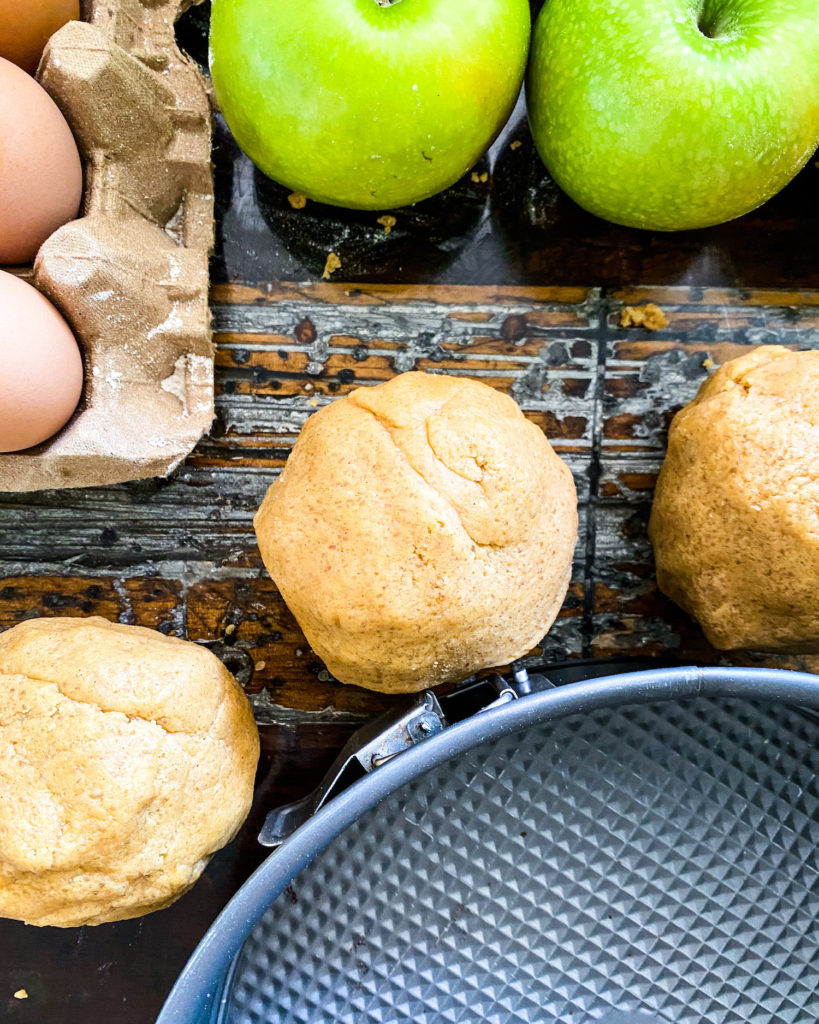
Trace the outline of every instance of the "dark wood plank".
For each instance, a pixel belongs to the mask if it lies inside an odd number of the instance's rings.
[[[253,283],[321,277],[329,251],[341,258],[341,278],[354,282],[423,282],[585,285],[592,283],[614,288],[635,283],[753,288],[819,288],[819,272],[808,241],[819,229],[819,209],[815,201],[819,172],[812,161],[778,197],[743,218],[708,230],[667,234],[639,231],[608,224],[583,211],[553,185],[535,152],[521,107],[509,129],[477,169],[490,175],[486,183],[475,183],[468,174],[446,194],[394,213],[398,223],[387,236],[378,222],[379,213],[343,211],[309,202],[304,210],[293,210],[288,201],[289,190],[266,180],[237,149],[224,123],[217,118],[216,148],[219,225],[214,271],[216,281]]]
[[[306,280],[320,277],[329,251],[340,256],[344,281],[417,283],[593,285],[615,288],[649,285],[744,288],[819,289],[819,272],[814,241],[819,233],[819,171],[814,160],[775,199],[741,219],[704,231],[665,233],[630,230],[603,222],[580,209],[554,185],[535,152],[521,103],[510,124],[477,170],[487,181],[474,181],[470,173],[444,195],[394,213],[397,223],[388,236],[378,222],[379,213],[344,211],[308,202],[304,210],[293,210],[287,199],[289,190],[267,181],[238,150],[221,118],[217,118],[215,148],[218,224],[214,277],[219,283],[265,283],[271,280]],[[207,71],[208,4],[187,14],[180,26],[181,43]],[[540,9],[541,0],[532,0],[533,16]]]
[[[220,651],[242,669],[259,714],[275,720],[361,718],[386,707],[386,699],[334,683],[310,650],[262,567],[252,528],[252,515],[283,464],[305,418],[327,401],[410,368],[472,375],[514,396],[573,469],[581,502],[581,530],[570,597],[560,619],[533,657],[552,659],[621,653],[675,654],[683,660],[715,660],[696,629],[656,591],[645,529],[670,417],[694,393],[711,368],[760,342],[817,347],[818,293],[679,288],[599,289],[427,285],[353,286],[326,283],[215,286],[213,296],[218,359],[218,415],[213,432],[170,480],[57,494],[11,495],[0,497],[0,625],[34,614],[101,614],[220,644]],[[669,325],[660,332],[619,328],[621,308],[650,300],[661,304]]]

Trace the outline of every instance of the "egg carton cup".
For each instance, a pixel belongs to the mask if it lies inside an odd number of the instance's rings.
[[[84,161],[85,183],[82,217],[55,232],[40,249],[34,267],[34,284],[58,306],[80,341],[85,365],[85,387],[80,407],[68,425],[51,441],[22,453],[0,455],[0,490],[4,492],[103,485],[169,473],[192,449],[213,420],[213,357],[208,304],[208,260],[213,244],[213,191],[210,108],[205,85],[195,65],[179,52],[174,37],[174,21],[189,4],[178,0],[91,0],[83,6],[83,21],[69,23],[50,39],[37,76],[70,123]]]

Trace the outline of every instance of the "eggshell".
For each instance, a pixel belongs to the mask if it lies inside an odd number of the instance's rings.
[[[80,19],[79,0],[0,0],[0,56],[11,61],[29,73],[34,75],[48,38],[69,21]]]
[[[0,264],[27,263],[32,261],[40,246],[51,233],[77,215],[82,195],[82,168],[79,153],[69,125],[52,99],[36,81],[11,62],[0,58]]]
[[[83,385],[83,362],[77,343],[69,326],[57,310],[41,293],[21,279],[0,270],[0,452],[20,451],[49,439],[69,421],[79,402]]]

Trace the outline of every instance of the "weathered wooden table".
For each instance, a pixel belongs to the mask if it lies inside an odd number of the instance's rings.
[[[710,368],[759,343],[819,348],[819,171],[813,162],[779,197],[751,216],[716,229],[673,235],[643,233],[611,226],[582,212],[552,185],[535,155],[523,117],[517,117],[483,164],[443,196],[399,213],[389,233],[374,215],[288,204],[288,192],[257,175],[219,121],[214,144],[219,218],[212,301],[218,355],[217,417],[210,434],[172,478],[102,489],[0,497],[0,629],[37,615],[99,615],[212,644],[246,686],[256,710],[264,745],[257,804],[241,838],[216,858],[194,890],[169,910],[138,921],[65,932],[0,921],[0,1013],[4,1019],[65,1024],[96,1020],[149,1024],[194,945],[223,904],[265,854],[254,841],[264,807],[305,794],[356,724],[389,706],[390,699],[334,683],[308,646],[262,566],[252,528],[252,515],[281,467],[307,415],[338,396],[412,368],[473,376],[513,395],[574,471],[581,503],[581,529],[570,592],[560,617],[532,660],[635,655],[711,663],[726,656],[709,649],[698,628],[656,591],[646,524],[670,416],[693,395]],[[661,332],[618,326],[623,306],[658,303],[670,322]],[[186,47],[202,61],[207,9],[198,9],[179,28]],[[817,659],[767,659],[749,652],[731,660],[819,668]],[[321,278],[330,251],[342,262],[330,281]],[[22,987],[29,999],[11,998]]]

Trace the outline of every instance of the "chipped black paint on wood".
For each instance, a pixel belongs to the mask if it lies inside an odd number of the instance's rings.
[[[356,286],[318,282],[304,285],[216,286],[212,295],[218,346],[217,419],[212,432],[171,479],[57,494],[3,496],[0,503],[0,625],[34,614],[101,614],[197,639],[220,642],[247,666],[248,687],[265,719],[365,716],[388,705],[388,699],[334,683],[308,647],[260,563],[251,518],[309,414],[336,397],[410,369],[471,375],[509,393],[545,432],[574,473],[582,510],[572,585],[561,616],[534,656],[551,660],[616,653],[670,655],[687,660],[715,660],[697,629],[656,592],[646,531],[653,483],[662,460],[668,423],[675,410],[692,397],[709,369],[754,344],[773,343],[819,348],[819,295],[810,292],[746,294],[737,291],[653,288],[634,291],[430,285]],[[618,328],[621,306],[650,299],[659,302],[671,322],[662,332]]]

